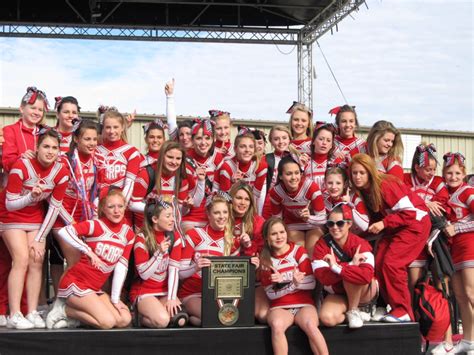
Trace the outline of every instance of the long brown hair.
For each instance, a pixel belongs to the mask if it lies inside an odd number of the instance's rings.
[[[390,159],[395,160],[402,162],[403,152],[403,144],[400,131],[389,121],[380,120],[375,123],[370,130],[367,139],[367,150],[369,155],[375,159],[377,159],[379,156],[377,144],[380,139],[388,132],[394,134],[395,138],[392,146],[387,154]]]
[[[167,206],[156,202],[152,200],[146,203],[144,211],[144,225],[141,230],[145,240],[146,247],[150,255],[154,254],[157,249],[158,251],[158,243],[155,237],[155,231],[153,227],[154,224],[152,220],[152,217],[156,216],[158,219],[163,210],[173,207],[171,205]]]
[[[249,184],[243,181],[240,181],[233,184],[229,192],[229,194],[233,200],[238,191],[242,190],[245,191],[250,199],[250,204],[249,208],[245,214],[242,219],[242,223],[245,228],[241,233],[247,233],[252,239],[253,237],[254,220],[257,210],[252,188]],[[233,211],[230,218],[231,220],[231,226],[234,227],[235,225],[235,219]]]
[[[271,256],[272,254],[272,250],[269,244],[268,239],[269,234],[272,227],[277,224],[282,224],[285,229],[287,236],[287,243],[288,241],[289,232],[286,225],[281,218],[275,217],[271,217],[264,223],[263,227],[263,231],[264,245],[262,250],[260,254],[260,259],[263,269],[270,269],[272,266]]]
[[[158,195],[161,195],[161,177],[163,173],[164,163],[165,156],[168,151],[175,149],[180,151],[182,155],[182,160],[180,166],[177,171],[175,177],[175,188],[174,195],[178,196],[182,183],[187,177],[186,172],[186,159],[185,161],[186,154],[184,149],[178,142],[174,141],[167,141],[161,146],[159,157],[157,161],[155,176],[155,188]]]

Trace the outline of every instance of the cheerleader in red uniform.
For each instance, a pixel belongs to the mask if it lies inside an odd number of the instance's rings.
[[[3,239],[12,257],[13,263],[8,279],[8,292],[10,316],[6,327],[19,329],[44,328],[45,324],[36,310],[41,285],[42,267],[45,249],[45,240],[58,215],[68,180],[68,171],[61,163],[57,162],[60,141],[58,133],[51,129],[39,131],[36,158],[24,158],[19,160],[13,165],[8,178],[8,183],[0,205],[0,220],[3,233]],[[26,277],[28,313],[25,319],[20,311],[20,302]],[[49,199],[49,209],[45,212],[43,201]]]
[[[292,139],[291,144],[296,150],[309,156],[311,155],[311,145],[312,141],[311,136],[313,132],[312,112],[306,105],[297,102],[293,102],[293,105],[286,112],[291,115],[289,122],[290,130]]]
[[[56,239],[67,262],[68,268],[78,262],[80,258],[80,252],[75,248],[61,239],[58,235],[59,229],[67,225],[91,219],[94,217],[95,211],[94,201],[97,196],[97,190],[98,178],[96,162],[94,155],[98,141],[98,128],[96,123],[90,120],[81,120],[72,134],[72,142],[69,150],[66,154],[66,158],[65,163],[69,169],[70,177],[63,201],[63,208],[53,227],[53,234]]]
[[[128,208],[135,213],[134,224],[137,231],[143,226],[143,218],[145,206],[145,201],[150,197],[154,197],[159,196],[172,205],[173,196],[177,197],[178,203],[175,208],[178,213],[180,206],[184,206],[192,205],[195,198],[196,204],[200,204],[204,195],[204,183],[202,182],[198,192],[195,188],[195,180],[187,176],[186,169],[185,154],[184,149],[176,142],[172,141],[168,141],[163,144],[153,175],[150,177],[148,169],[141,169],[135,182],[132,197]],[[194,199],[189,197],[191,191]],[[150,178],[154,180],[150,182]],[[178,225],[181,222],[177,221]]]
[[[254,256],[258,256],[262,249],[263,245],[262,229],[265,220],[257,214],[255,201],[252,187],[243,180],[234,184],[229,192],[232,199],[232,213],[230,217],[231,223],[233,227],[234,245],[233,250],[237,250],[238,255]],[[261,286],[257,286],[255,292],[255,316],[260,323],[265,323],[269,305],[265,292]]]
[[[306,165],[303,161],[304,171],[304,176],[312,180],[317,183],[322,192],[325,190],[324,180],[326,171],[329,166],[338,166],[343,164],[343,159],[334,156],[335,147],[334,143],[335,133],[334,125],[324,122],[316,122],[316,124],[313,135],[314,139],[311,145],[311,152],[312,152],[310,161]]]
[[[375,160],[378,171],[395,176],[403,182],[404,174],[402,165],[403,149],[403,144],[399,130],[395,128],[391,122],[382,120],[375,123],[369,132],[367,139],[367,154]]]
[[[82,252],[81,260],[66,271],[60,282],[58,296],[52,309],[48,314],[46,322],[48,328],[63,328],[78,321],[99,329],[123,328],[128,326],[131,321],[131,316],[127,307],[120,299],[121,290],[127,273],[128,260],[136,237],[124,218],[126,204],[125,199],[119,188],[113,187],[102,191],[103,196],[99,203],[99,219],[85,221],[62,228],[59,232],[59,236]],[[102,292],[101,288],[113,272],[111,297]]]
[[[233,183],[237,181],[244,181],[249,183],[252,187],[257,206],[257,212],[261,215],[266,194],[266,180],[267,168],[265,160],[257,158],[256,149],[256,144],[254,136],[246,129],[241,129],[234,143],[235,157],[226,159],[218,171],[217,171],[213,189],[229,192]]]
[[[127,143],[126,129],[127,125],[125,118],[114,108],[109,108],[103,113],[102,122],[103,126],[102,133],[102,143],[98,146],[97,151],[104,161],[99,168],[100,184],[99,189],[106,189],[110,186],[115,186],[122,189],[127,205],[132,195],[134,181],[138,174],[141,157],[139,151],[133,146]]]
[[[185,246],[182,252],[179,276],[182,280],[178,293],[179,298],[181,299],[189,314],[191,324],[199,326],[201,323],[201,299],[202,279],[201,268],[210,266],[211,262],[206,256],[219,256],[238,255],[238,250],[233,251],[234,243],[234,238],[230,221],[231,208],[230,203],[231,199],[229,195],[223,192],[208,196],[206,204],[206,210],[209,224],[203,228],[198,227],[187,231]]]
[[[207,216],[205,206],[206,198],[211,194],[216,171],[218,171],[225,157],[214,148],[214,123],[210,120],[196,120],[193,126],[192,133],[193,149],[187,152],[186,163],[187,161],[187,174],[196,181],[196,186],[198,186],[200,180],[204,180],[204,197],[201,203],[191,206],[189,212],[183,218],[182,227],[184,232],[195,227],[204,227],[207,223]]]
[[[315,281],[310,260],[304,248],[289,241],[287,228],[280,218],[271,218],[265,222],[263,231],[265,244],[260,257],[262,266],[262,282],[270,302],[270,310],[267,317],[268,323],[272,331],[272,345],[274,354],[288,354],[288,345],[285,332],[291,325],[296,324],[307,334],[311,349],[314,354],[329,354],[325,340],[318,327],[318,314],[311,293],[315,286]]]
[[[232,124],[229,112],[222,111],[218,110],[210,110],[209,114],[211,118],[215,123],[214,129],[215,131],[215,149],[219,152],[224,155],[225,158],[231,158],[235,155],[234,148],[231,141],[231,132]]]
[[[316,279],[323,284],[324,288],[328,293],[323,302],[320,312],[320,319],[323,324],[331,327],[342,323],[346,317],[350,328],[359,328],[363,326],[363,322],[369,320],[370,316],[361,312],[358,306],[371,302],[377,294],[377,283],[374,276],[374,257],[370,243],[350,232],[353,221],[352,216],[353,209],[347,204],[340,204],[329,213],[326,225],[329,231],[328,235],[318,241],[314,248],[312,265]]]
[[[431,224],[426,206],[422,200],[397,178],[378,172],[373,159],[365,154],[357,154],[352,159],[350,169],[351,183],[364,202],[369,212],[370,220],[369,233],[377,234],[383,231],[385,235],[380,239],[376,255],[375,266],[377,278],[380,284],[381,293],[384,299],[391,307],[392,311],[381,319],[387,322],[402,322],[414,320],[411,304],[411,298],[407,282],[407,268],[414,261],[424,248],[431,228]]]
[[[73,129],[75,124],[79,118],[80,108],[77,99],[71,96],[67,96],[65,97],[55,97],[55,108],[57,120],[56,130],[60,133],[61,137],[60,151],[61,155],[66,154],[69,150],[72,140],[72,135]]]
[[[333,108],[328,112],[331,114],[336,114],[335,120],[338,131],[334,141],[336,149],[336,154],[342,155],[344,160],[348,162],[353,155],[360,153],[367,153],[367,144],[365,140],[355,136],[356,131],[359,127],[356,110],[354,106],[344,105]]]
[[[179,264],[181,259],[182,243],[180,234],[175,231],[175,219],[172,205],[159,198],[148,202],[145,208],[146,212],[145,224],[141,233],[137,235],[134,247],[134,260],[136,267],[135,277],[130,292],[130,300],[140,316],[140,324],[150,328],[163,328],[168,326],[171,320],[181,309],[181,303],[177,296],[179,277]],[[184,317],[178,325],[183,326],[186,320]]]
[[[325,194],[323,193],[326,210],[328,214],[337,205],[341,203],[349,203],[353,208],[353,223],[351,223],[351,232],[358,234],[367,231],[369,224],[369,219],[366,208],[361,198],[356,194],[351,192],[348,184],[348,180],[346,171],[338,167],[331,167],[326,172],[325,178],[326,188]]]
[[[323,197],[317,184],[313,181],[302,176],[299,164],[296,163],[290,155],[281,160],[278,167],[278,177],[279,181],[275,187],[270,190],[270,196],[273,216],[282,216],[285,223],[289,230],[289,239],[296,244],[304,245],[311,250],[316,242],[323,233],[321,227],[326,223],[326,214]]]
[[[452,223],[446,227],[445,232],[450,238],[451,242],[451,253],[454,265],[456,271],[452,278],[453,289],[460,311],[463,328],[463,340],[456,345],[453,352],[457,354],[464,352],[469,353],[474,351],[474,188],[465,182],[466,175],[465,158],[461,153],[448,153],[444,155],[443,176],[447,186],[449,194],[448,204],[449,208],[448,220]]]

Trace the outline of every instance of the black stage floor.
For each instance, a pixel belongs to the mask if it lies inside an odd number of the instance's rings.
[[[132,355],[145,354],[149,355],[212,354],[237,354],[241,355],[254,354],[272,354],[272,350],[269,327],[264,326],[253,327],[203,328],[187,327],[183,329],[165,329],[161,330],[141,329],[130,329],[102,331],[89,329],[42,330],[23,331],[0,328],[0,355],[26,354],[97,355],[111,354],[116,355]],[[332,328],[321,328],[329,347],[330,354],[373,355],[419,355],[421,345],[417,323],[394,324],[368,323],[362,329],[352,330],[343,325]],[[298,327],[292,327],[286,332],[289,343],[289,354],[311,354],[306,335]]]

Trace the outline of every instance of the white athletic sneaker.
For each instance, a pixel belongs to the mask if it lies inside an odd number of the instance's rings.
[[[30,321],[34,326],[34,328],[43,329],[41,328],[46,328],[46,325],[44,321],[39,312],[35,310],[35,311],[29,313],[26,317],[26,319]]]
[[[453,344],[451,344],[445,341],[443,341],[433,348],[430,353],[433,354],[440,355],[451,354],[455,354]]]
[[[382,317],[381,322],[392,323],[397,323],[410,322],[411,320],[410,316],[407,314],[405,314],[399,317],[395,317],[395,316],[389,313]]]
[[[32,329],[34,328],[34,324],[24,317],[22,313],[18,311],[12,316],[8,317],[7,324],[7,328],[14,329],[23,330]]]
[[[65,304],[65,299],[61,298],[57,298],[54,303],[52,308],[48,314],[46,318],[46,325],[48,329],[53,329],[55,324],[59,321],[62,320],[66,320],[67,318],[65,310],[66,302]]]
[[[0,327],[6,327],[7,323],[7,319],[6,315],[0,315]]]
[[[371,314],[360,309],[358,310],[359,314],[359,315],[364,322],[369,322],[371,319]]]
[[[362,327],[364,323],[362,319],[358,310],[357,309],[353,309],[346,312],[346,316],[348,321],[348,324],[349,328],[354,329]]]
[[[376,307],[376,309],[374,313],[371,317],[371,320],[376,322],[380,322],[382,318],[386,315],[387,315],[387,309],[384,307]]]
[[[80,325],[81,324],[79,320],[67,317],[66,319],[62,319],[58,321],[53,325],[53,329],[62,329],[67,328],[71,329],[78,328]]]
[[[454,348],[454,353],[456,354],[461,353],[465,353],[463,352],[470,354],[468,353],[474,352],[474,343],[473,341],[469,341],[462,339]]]

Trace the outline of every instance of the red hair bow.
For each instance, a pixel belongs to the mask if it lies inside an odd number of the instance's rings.
[[[421,144],[416,147],[416,151],[418,154],[418,164],[420,167],[424,167],[428,166],[429,162],[429,160],[430,154],[436,161],[435,152],[436,154],[436,149],[434,145],[430,144],[427,146]]]
[[[192,128],[192,136],[196,135],[201,127],[203,130],[203,134],[209,136],[213,137],[214,133],[214,128],[215,122],[214,122],[209,119],[195,119]]]
[[[208,111],[211,118],[215,118],[224,115],[230,115],[230,113],[225,111],[213,109]]]
[[[27,88],[27,92],[22,101],[30,105],[34,104],[35,101],[39,98],[44,101],[45,109],[47,112],[49,109],[49,103],[46,97],[46,94],[42,91],[37,89],[37,88],[33,86]]]
[[[445,161],[445,166],[448,167],[456,163],[456,161],[459,165],[464,167],[465,165],[465,158],[461,153],[457,152],[458,153],[454,153],[448,152],[450,153],[446,153],[443,157],[444,163]]]

